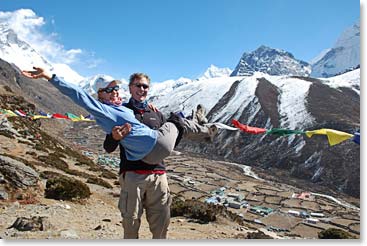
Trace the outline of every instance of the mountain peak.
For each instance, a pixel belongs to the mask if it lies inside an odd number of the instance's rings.
[[[336,42],[334,46],[325,53],[317,56],[320,58],[314,61],[316,61],[312,66],[312,77],[331,77],[349,70],[349,69],[357,67],[360,65],[360,26],[359,22],[358,22],[346,29],[339,37]]]
[[[244,53],[235,69],[230,76],[250,76],[257,72],[261,72],[266,73],[270,75],[289,75],[308,76],[311,70],[310,65],[306,62],[299,60],[295,59],[293,55],[289,52],[280,49],[276,49],[262,45],[254,51],[250,53]]]
[[[64,77],[68,81],[77,84],[84,78],[67,65],[68,64],[53,63],[49,61],[44,57],[36,50],[26,41],[21,39],[17,33],[6,23],[0,23],[0,58],[10,63],[14,64],[21,69],[30,69],[34,66],[42,67],[50,72],[55,73],[59,76]]]
[[[211,64],[203,74],[197,78],[197,80],[210,79],[210,78],[223,77],[227,77],[231,74],[232,70],[228,68],[219,68],[216,66],[212,64]]]

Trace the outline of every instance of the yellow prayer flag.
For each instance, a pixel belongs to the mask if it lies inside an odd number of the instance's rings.
[[[80,121],[94,121],[96,120],[87,119],[82,115],[80,115]]]
[[[322,135],[327,135],[329,144],[331,146],[338,144],[353,137],[353,135],[348,133],[343,132],[331,129],[327,129],[323,128],[325,129],[321,129],[310,131],[305,131],[306,136],[310,138],[315,134]]]
[[[32,120],[43,118],[50,118],[50,117],[42,115],[34,115],[33,117],[32,115]]]
[[[19,116],[17,114],[10,110],[4,109],[6,110],[4,110],[6,115],[11,117],[12,116]]]

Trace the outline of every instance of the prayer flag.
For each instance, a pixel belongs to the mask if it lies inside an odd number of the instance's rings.
[[[330,146],[332,146],[340,143],[353,137],[353,135],[348,133],[343,132],[331,129],[317,129],[319,130],[307,131],[305,132],[306,136],[310,138],[312,135],[316,134],[323,135],[327,135],[328,141]]]
[[[50,118],[50,117],[42,115],[33,115],[32,118],[32,120],[40,119],[41,118]]]
[[[267,131],[266,134],[271,134],[281,136],[285,136],[293,134],[304,134],[304,132],[303,131],[295,130],[291,130],[278,128],[274,128],[272,129]]]
[[[52,118],[66,119],[70,119],[65,115],[61,115],[63,114],[54,113],[56,114],[52,114]]]
[[[232,123],[233,125],[243,131],[247,133],[255,134],[259,134],[267,132],[266,131],[266,129],[262,128],[251,127],[246,125],[242,124],[236,120],[234,119],[233,118]]]
[[[354,142],[360,145],[360,133],[358,132],[357,131],[354,135],[353,140]]]

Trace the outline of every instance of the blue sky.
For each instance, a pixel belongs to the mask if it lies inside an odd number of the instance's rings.
[[[149,74],[154,82],[183,77],[194,79],[202,73],[212,64],[221,67],[235,68],[243,52],[250,52],[262,45],[278,48],[291,52],[297,59],[309,61],[323,50],[332,46],[343,30],[359,21],[360,9],[360,1],[354,0],[204,0],[119,0],[98,0],[58,0],[48,1],[22,0],[1,0],[0,12],[11,12],[21,8],[33,10],[37,17],[43,18],[43,24],[37,26],[38,30],[66,53],[74,53],[67,63],[82,76],[90,76],[99,73],[107,74],[119,79],[123,78],[127,79],[131,73],[140,71]]]

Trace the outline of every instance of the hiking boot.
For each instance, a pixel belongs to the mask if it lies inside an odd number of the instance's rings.
[[[199,104],[197,105],[197,109],[194,115],[193,116],[193,120],[197,122],[198,124],[203,125],[207,123],[208,123],[208,121],[205,115],[206,114],[206,110],[203,105]]]
[[[175,146],[176,147],[178,145],[182,138],[184,133],[184,123],[185,125],[183,118],[182,118],[176,114],[172,112],[171,111],[170,116],[167,120],[167,122],[169,122],[173,123],[176,127],[178,131],[178,135],[176,139]]]

